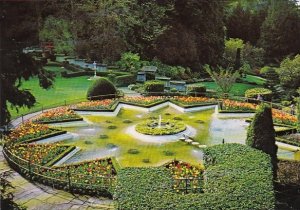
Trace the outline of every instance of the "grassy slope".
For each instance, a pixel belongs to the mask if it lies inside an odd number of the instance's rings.
[[[245,91],[248,89],[254,88],[259,86],[255,85],[239,83],[235,83],[233,86],[233,87],[230,93],[235,94],[233,95],[244,96]],[[217,91],[219,90],[218,87],[215,82],[202,82],[200,83],[196,83],[192,85],[195,85],[200,84],[204,85],[209,89]]]
[[[23,82],[22,89],[29,89],[36,98],[37,103],[33,109],[39,108],[42,106],[46,107],[55,104],[63,104],[65,100],[69,102],[75,99],[85,98],[87,89],[92,82],[93,81],[89,81],[87,76],[78,77],[72,78],[63,78],[59,76],[61,69],[60,67],[51,67],[49,66],[45,69],[55,72],[57,76],[55,80],[53,88],[46,90],[40,87],[39,86],[39,82],[37,78],[33,78],[28,81]],[[18,114],[16,110],[10,108],[11,113],[13,117],[26,113],[29,111],[31,111],[26,108],[21,108]]]

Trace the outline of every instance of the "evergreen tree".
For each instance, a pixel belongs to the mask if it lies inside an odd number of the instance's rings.
[[[223,20],[224,10],[224,4],[218,0],[175,0],[174,9],[168,12],[167,19],[168,27],[162,35],[158,37],[158,41],[155,44],[154,50],[152,54],[165,63],[172,65],[188,66],[194,68],[199,68],[200,65],[206,63],[215,66],[220,63],[224,50],[224,24]]]
[[[265,104],[261,104],[258,108],[254,117],[253,120],[248,128],[247,135],[246,144],[252,147],[263,151],[271,156],[274,174],[275,178],[276,176],[277,164],[277,147],[275,143],[275,133],[272,116],[272,111],[271,107]]]
[[[26,106],[27,107],[32,107],[36,102],[34,97],[28,89],[21,89],[22,80],[27,80],[34,76],[38,77],[41,87],[48,88],[52,85],[53,79],[53,74],[44,70],[42,67],[41,63],[38,62],[28,54],[23,54],[22,51],[24,44],[29,43],[36,39],[34,35],[26,37],[31,39],[27,40],[19,34],[24,34],[33,32],[37,33],[37,30],[32,29],[38,26],[33,18],[31,24],[28,19],[22,20],[23,14],[15,10],[16,2],[6,2],[2,4],[2,12],[0,20],[0,28],[5,29],[19,27],[18,34],[12,35],[9,30],[0,30],[1,34],[0,39],[0,57],[1,61],[0,84],[0,126],[6,125],[10,119],[10,114],[8,110],[8,103],[13,107],[17,108]],[[30,31],[23,27],[27,26],[30,25]],[[35,6],[30,4],[28,5],[23,5],[24,7]],[[22,11],[25,8],[21,8]]]
[[[261,36],[259,42],[261,46],[265,49],[266,53],[266,57],[268,62],[278,62],[287,55],[300,53],[300,11],[298,7],[294,1],[286,0],[282,0],[278,1],[273,1],[272,5],[269,7],[268,14],[261,28]]]

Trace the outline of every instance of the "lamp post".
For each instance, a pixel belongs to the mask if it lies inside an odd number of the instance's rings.
[[[95,72],[94,70],[94,78],[96,78],[97,77],[96,72],[97,68],[97,64],[94,60],[93,64]]]

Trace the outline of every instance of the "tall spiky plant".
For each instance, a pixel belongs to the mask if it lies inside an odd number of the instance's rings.
[[[234,71],[231,69],[225,69],[219,66],[216,70],[212,70],[210,66],[209,65],[205,65],[204,68],[215,82],[219,87],[224,95],[228,95],[234,84],[236,80],[239,76],[239,72],[238,71]]]

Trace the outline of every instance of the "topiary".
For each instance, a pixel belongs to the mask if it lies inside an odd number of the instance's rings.
[[[272,163],[273,167],[274,175],[275,176],[277,168],[277,146],[275,143],[275,131],[273,123],[272,114],[272,110],[270,106],[265,104],[261,104],[258,108],[252,122],[248,128],[247,135],[246,144],[254,148],[261,150],[266,153],[270,155],[272,159]]]
[[[117,90],[113,84],[111,82],[104,78],[100,78],[95,81],[94,82],[89,88],[87,94],[87,98],[90,100],[95,100],[111,98],[115,98],[116,94],[117,94]]]

